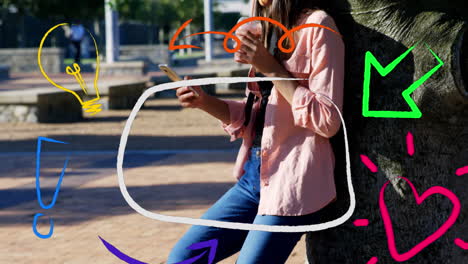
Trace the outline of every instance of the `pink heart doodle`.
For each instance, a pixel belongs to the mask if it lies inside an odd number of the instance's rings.
[[[451,214],[445,223],[436,231],[421,242],[405,253],[399,254],[396,248],[393,227],[392,222],[387,209],[384,198],[384,192],[386,187],[390,181],[386,182],[380,190],[379,203],[380,209],[386,233],[389,250],[392,257],[397,261],[406,261],[414,256],[430,244],[442,236],[456,221],[460,212],[460,203],[456,195],[447,189],[440,186],[431,187],[420,196],[412,183],[406,177],[398,177],[407,181],[412,190],[418,205],[419,205],[428,197],[434,194],[440,194],[445,196],[452,202],[453,208]]]

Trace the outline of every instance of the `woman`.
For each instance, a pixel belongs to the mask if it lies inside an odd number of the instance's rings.
[[[283,33],[271,25],[263,24],[263,40],[247,32],[239,36],[242,43],[241,48],[235,55],[236,61],[252,65],[249,76],[260,74],[269,77],[305,78],[299,81],[293,80],[273,81],[269,88],[268,82],[248,83],[246,93],[251,98],[240,101],[222,100],[205,94],[200,87],[193,87],[201,95],[197,97],[186,87],[181,87],[176,92],[182,106],[202,109],[221,121],[222,127],[231,137],[231,141],[240,138],[244,139],[234,167],[234,175],[240,180],[203,215],[203,219],[271,225],[307,225],[319,223],[318,211],[336,199],[334,176],[334,156],[328,139],[337,133],[341,123],[337,110],[324,96],[329,97],[341,110],[343,97],[344,45],[340,35],[324,28],[314,27],[303,29],[294,34],[296,47],[292,53],[284,54],[278,49],[269,53],[276,45],[275,37],[280,37]],[[193,226],[176,245],[169,256],[168,263],[180,262],[199,254],[186,248],[192,244],[218,238],[218,246],[215,263],[240,251],[237,263],[243,264],[262,263],[270,264],[285,263],[289,255],[301,237],[303,233],[276,233],[260,231],[244,231],[201,226]],[[333,19],[321,9],[307,9],[302,0],[254,0],[254,16],[266,16],[278,21],[288,28],[307,23],[321,24],[338,32]],[[253,95],[261,100],[253,101]],[[290,43],[284,45],[289,48]]]

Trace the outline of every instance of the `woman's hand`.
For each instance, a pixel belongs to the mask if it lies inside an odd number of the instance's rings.
[[[216,118],[220,120],[224,123],[229,124],[231,120],[230,119],[230,112],[228,104],[224,100],[219,99],[215,96],[208,95],[202,90],[200,86],[194,86],[190,87],[181,87],[177,89],[176,94],[180,103],[184,107],[197,108],[206,112]],[[196,96],[193,91],[190,90],[190,88],[194,89],[200,96]],[[184,80],[189,80],[189,77],[185,76]]]
[[[195,90],[199,95],[198,97],[193,91],[191,91],[189,87],[185,86],[183,87],[177,88],[176,93],[177,96],[180,103],[181,103],[182,107],[195,108],[202,108],[202,107],[205,103],[206,99],[209,95],[206,94],[200,86],[192,86],[191,88]],[[184,80],[190,80],[191,78],[187,76],[185,76]]]
[[[245,34],[238,34],[239,37],[242,43],[240,50],[235,53],[235,61],[246,64],[250,64],[255,67],[256,71],[261,73],[268,77],[275,77],[290,78],[292,77],[286,69],[277,61],[275,57],[271,55],[263,45],[260,39],[249,32]],[[298,86],[298,82],[294,80],[282,80],[280,81],[273,81],[274,86],[285,99],[286,99],[291,105],[295,90]]]
[[[235,61],[241,63],[246,64],[250,64],[255,68],[257,72],[261,72],[266,76],[274,76],[279,74],[277,73],[284,73],[284,69],[279,63],[268,51],[264,46],[260,37],[257,36],[248,31],[237,34],[242,43],[240,49],[236,52],[234,57]]]

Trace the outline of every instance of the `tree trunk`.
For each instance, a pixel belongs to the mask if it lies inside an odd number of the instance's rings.
[[[446,263],[455,264],[468,263],[467,251],[455,245],[454,239],[459,238],[468,242],[468,175],[455,176],[456,169],[468,165],[468,36],[464,37],[467,26],[468,11],[465,2],[460,0],[443,1],[435,0],[328,0],[327,10],[334,18],[344,38],[346,49],[346,77],[344,111],[350,144],[352,178],[357,202],[353,216],[345,223],[335,228],[307,234],[308,261],[312,264],[342,264],[346,263],[365,264],[374,256],[378,258],[378,263],[398,263],[390,254],[378,200],[380,191],[385,182],[392,181],[386,188],[384,200],[392,220],[397,252],[404,254],[432,234],[449,218],[453,207],[448,198],[441,195],[433,195],[417,206],[411,189],[405,181],[396,177],[403,176],[410,180],[420,195],[433,186],[440,186],[448,189],[457,196],[461,204],[461,212],[455,224],[439,239],[404,263]],[[410,111],[401,95],[402,91],[438,64],[428,47],[443,60],[444,65],[410,95],[422,113],[422,118],[386,118],[362,117],[362,104],[365,54],[369,50],[384,67],[401,55],[410,47],[417,45],[413,50],[387,77],[381,77],[375,69],[371,70],[370,99],[369,110]],[[344,150],[341,133],[332,139],[336,157],[336,178],[338,201],[323,210],[324,221],[338,218],[348,209],[349,201],[344,169]],[[414,135],[415,152],[412,157],[407,154],[405,137],[409,131]],[[360,154],[368,156],[378,167],[378,173],[373,173],[362,164]],[[355,227],[352,222],[357,219],[369,219],[368,227]]]

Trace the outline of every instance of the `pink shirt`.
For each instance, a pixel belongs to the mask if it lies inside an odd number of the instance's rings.
[[[261,168],[261,190],[258,214],[289,216],[310,214],[321,209],[336,198],[334,175],[334,155],[328,138],[336,134],[341,124],[340,118],[334,106],[318,93],[325,94],[342,110],[344,71],[344,44],[340,36],[323,28],[313,27],[300,30],[295,37],[297,46],[290,58],[281,63],[295,77],[308,79],[299,82],[299,86],[295,90],[291,104],[273,87],[266,110],[264,128],[262,137]],[[246,128],[243,124],[245,117],[244,110],[246,98],[241,101],[223,99],[229,106],[231,124],[220,123],[231,137],[230,142],[242,137],[242,145],[238,153],[233,173],[238,180],[244,173],[243,167],[249,156],[249,149],[254,141],[252,136],[254,120],[260,105],[260,100],[254,103],[250,122]],[[338,31],[333,19],[323,11],[314,11],[313,13],[304,15],[299,19],[298,24],[313,23],[324,25]],[[261,97],[257,83],[251,82],[246,86],[246,96],[250,90]],[[255,73],[251,70],[248,76],[253,77]]]

